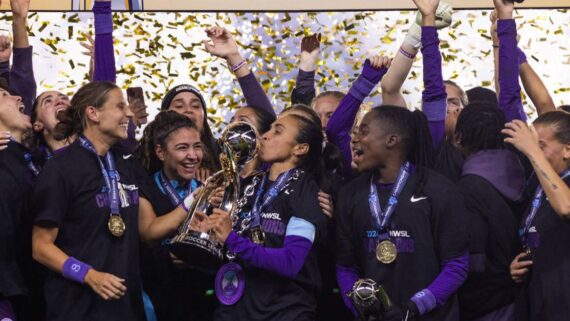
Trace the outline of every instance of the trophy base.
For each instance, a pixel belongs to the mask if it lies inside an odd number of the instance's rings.
[[[172,253],[178,258],[190,266],[206,270],[207,271],[215,271],[223,264],[223,248],[216,243],[209,240],[208,235],[204,233],[195,232],[191,232],[185,235],[178,235],[171,239],[169,246]]]

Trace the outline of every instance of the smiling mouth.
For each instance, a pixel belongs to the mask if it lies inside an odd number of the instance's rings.
[[[198,164],[197,162],[192,162],[194,163],[182,163],[181,165],[184,169],[189,170],[194,170],[196,169]]]

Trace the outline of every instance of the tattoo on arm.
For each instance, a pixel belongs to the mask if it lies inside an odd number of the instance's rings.
[[[551,186],[554,190],[558,189],[558,186],[553,182],[552,181],[544,170],[538,166],[538,165],[533,158],[530,159],[535,168],[537,168],[539,171],[540,175],[542,175],[544,179],[546,179]]]

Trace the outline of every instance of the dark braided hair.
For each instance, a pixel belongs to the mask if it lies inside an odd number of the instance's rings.
[[[155,146],[160,145],[164,150],[166,147],[166,141],[172,133],[182,128],[187,128],[194,129],[201,135],[197,128],[196,124],[189,118],[173,111],[160,111],[152,122],[147,125],[143,133],[143,136],[137,149],[135,155],[141,162],[150,175],[158,171],[162,168],[162,163],[158,158],[155,152]]]
[[[460,145],[470,154],[490,149],[502,149],[505,147],[504,142],[504,137],[501,132],[505,123],[505,117],[503,112],[495,106],[491,104],[479,101],[469,104],[459,115],[455,131]]]
[[[426,171],[433,166],[433,149],[432,140],[428,125],[426,116],[419,110],[411,111],[405,108],[388,105],[384,105],[370,110],[368,117],[372,117],[381,123],[380,125],[387,134],[398,136],[403,145],[406,160],[410,161],[416,168],[416,172],[419,178],[415,192],[420,191],[425,184],[426,178]]]
[[[562,144],[570,144],[570,113],[563,111],[552,111],[541,115],[532,123],[535,125],[539,125],[551,127],[553,130],[555,139]]]

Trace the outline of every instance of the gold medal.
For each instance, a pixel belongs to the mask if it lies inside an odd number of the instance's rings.
[[[385,264],[389,264],[395,261],[395,260],[397,256],[397,250],[395,244],[389,240],[385,240],[381,242],[377,245],[376,252],[376,257],[378,261]]]
[[[112,214],[111,214],[108,221],[108,228],[112,235],[116,237],[120,237],[123,236],[126,229],[125,223],[120,215]]]

